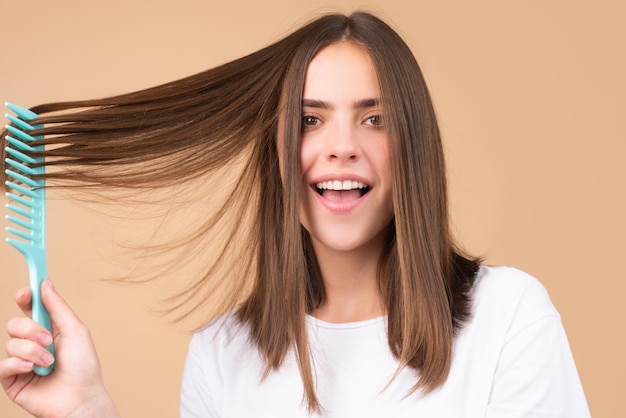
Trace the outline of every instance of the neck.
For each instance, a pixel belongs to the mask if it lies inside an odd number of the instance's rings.
[[[313,316],[325,321],[339,323],[360,321],[380,316],[385,313],[384,304],[380,294],[377,275],[378,271],[378,265],[384,241],[383,235],[367,245],[351,251],[335,251],[313,244],[325,288],[326,298],[323,304],[313,312]]]

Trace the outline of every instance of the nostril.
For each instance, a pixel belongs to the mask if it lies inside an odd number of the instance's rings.
[[[337,153],[331,153],[326,157],[330,160],[341,159],[353,160],[357,160],[359,156],[355,153],[344,155]]]

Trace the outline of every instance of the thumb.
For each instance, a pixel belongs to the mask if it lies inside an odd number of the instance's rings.
[[[61,296],[56,291],[52,283],[49,279],[46,279],[41,286],[42,301],[49,313],[52,320],[60,332],[83,324],[78,317]]]

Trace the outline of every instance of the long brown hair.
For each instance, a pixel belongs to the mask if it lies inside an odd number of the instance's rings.
[[[166,187],[210,175],[231,162],[238,161],[241,167],[231,195],[186,245],[209,233],[225,215],[238,212],[251,220],[238,242],[235,238],[241,229],[234,227],[220,250],[227,255],[237,251],[238,269],[223,268],[223,257],[216,257],[205,274],[177,296],[177,306],[190,311],[200,303],[193,295],[200,293],[210,298],[213,290],[226,287],[230,292],[219,292],[222,310],[237,308],[238,319],[250,327],[252,338],[266,362],[266,374],[279,368],[290,349],[297,357],[309,409],[319,411],[306,331],[306,315],[325,302],[324,286],[308,236],[299,221],[300,183],[299,152],[302,94],[307,67],[318,51],[335,42],[346,41],[358,44],[370,54],[380,83],[392,167],[394,216],[379,264],[379,287],[387,309],[389,346],[401,367],[411,367],[421,372],[412,390],[431,390],[444,383],[449,371],[454,334],[470,314],[469,295],[480,260],[463,255],[453,241],[449,228],[446,174],[441,140],[429,92],[415,58],[403,40],[384,21],[362,11],[349,16],[327,15],[315,20],[276,43],[237,60],[181,80],[129,94],[97,100],[48,104],[34,107],[45,127],[34,134],[44,135],[46,165],[52,168],[45,176],[63,186],[140,189]],[[280,177],[276,139],[280,112],[284,116],[284,181]]]

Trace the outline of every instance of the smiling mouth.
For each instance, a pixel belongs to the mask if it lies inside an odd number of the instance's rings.
[[[357,199],[368,193],[372,189],[368,185],[358,181],[348,180],[330,180],[332,181],[317,182],[314,186],[317,193],[324,198],[335,201],[339,201]]]

